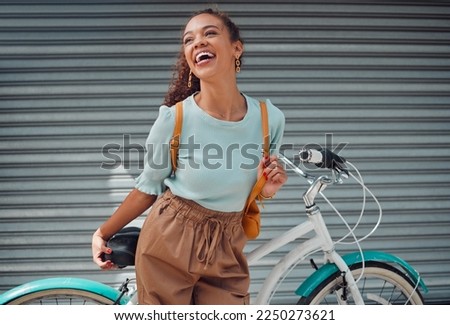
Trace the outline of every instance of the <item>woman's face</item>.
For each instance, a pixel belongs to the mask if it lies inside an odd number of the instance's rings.
[[[192,18],[186,26],[182,40],[186,59],[192,72],[201,80],[207,80],[211,78],[223,77],[223,74],[235,74],[235,60],[241,56],[243,49],[241,41],[232,42],[230,38],[230,34],[220,18],[209,14],[201,14]]]

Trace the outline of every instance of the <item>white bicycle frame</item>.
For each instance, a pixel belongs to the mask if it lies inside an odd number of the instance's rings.
[[[320,250],[325,253],[325,259],[330,262],[335,264],[345,276],[350,291],[354,299],[356,304],[364,304],[362,297],[358,289],[354,278],[343,258],[335,251],[335,246],[321,213],[319,207],[315,205],[314,200],[316,196],[334,181],[327,177],[323,176],[313,179],[285,157],[280,154],[279,159],[293,169],[297,174],[310,180],[311,185],[303,196],[305,202],[308,219],[304,222],[286,232],[280,236],[273,239],[263,244],[247,254],[248,263],[250,267],[258,262],[260,259],[281,247],[309,233],[314,232],[314,236],[300,244],[279,260],[265,280],[258,294],[254,303],[258,305],[263,304],[269,304],[271,294],[275,288],[280,278],[294,265],[315,251]]]

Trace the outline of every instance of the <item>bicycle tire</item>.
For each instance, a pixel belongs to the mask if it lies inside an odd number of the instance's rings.
[[[407,275],[391,265],[383,262],[367,261],[365,264],[363,277],[359,280],[358,285],[362,294],[365,304],[424,304],[423,297],[414,284]],[[297,304],[308,305],[331,304],[354,304],[354,302],[348,289],[347,301],[339,301],[338,297],[341,293],[344,281],[339,271],[325,279],[308,297],[301,297]],[[358,279],[362,270],[362,263],[358,263],[351,266],[350,269],[355,279]]]
[[[114,301],[102,295],[81,289],[74,289],[63,288],[59,289],[51,289],[38,291],[20,296],[6,303],[8,305],[110,305],[114,304]]]

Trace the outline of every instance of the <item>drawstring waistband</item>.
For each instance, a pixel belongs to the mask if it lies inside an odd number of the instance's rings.
[[[203,230],[203,234],[196,253],[198,261],[205,264],[204,268],[206,269],[208,265],[214,262],[215,252],[219,242],[220,237],[223,233],[223,228],[222,224],[219,220],[215,219],[211,219],[205,221],[202,225]]]
[[[175,195],[169,189],[162,196],[163,201],[158,209],[164,209],[171,204],[172,200],[176,202],[177,215],[187,220],[191,221],[198,227],[202,227],[202,235],[196,251],[196,255],[199,262],[204,264],[205,269],[214,262],[216,249],[222,238],[227,227],[232,225],[241,224],[243,212],[225,212],[208,209],[191,200],[184,199]]]

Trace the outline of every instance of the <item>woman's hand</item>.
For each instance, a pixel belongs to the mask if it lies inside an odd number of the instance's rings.
[[[284,184],[287,180],[287,175],[285,170],[283,166],[279,163],[276,155],[271,156],[263,158],[260,163],[258,169],[258,177],[262,176],[266,178],[266,182],[261,192],[262,196],[268,198],[273,197],[276,193]]]
[[[92,240],[92,249],[93,261],[101,268],[105,270],[114,269],[117,267],[109,260],[104,261],[102,258],[105,254],[109,254],[113,251],[112,250],[106,246],[106,240],[104,240],[101,234],[99,229],[97,229],[97,230],[94,234]]]
[[[119,207],[107,221],[97,229],[93,235],[92,242],[92,250],[93,260],[100,268],[108,270],[109,269],[115,269],[118,267],[109,260],[105,261],[102,258],[104,254],[109,254],[113,251],[106,246],[106,241],[126,225],[139,216],[145,211],[152,206],[158,196],[154,195],[150,195],[140,191],[135,188],[130,191],[130,192]]]

